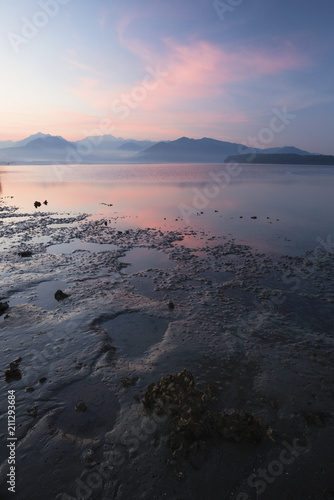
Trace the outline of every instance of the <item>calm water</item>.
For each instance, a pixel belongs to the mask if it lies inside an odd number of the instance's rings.
[[[47,208],[43,205],[39,210],[71,213],[86,212],[97,218],[103,217],[120,230],[136,227],[147,227],[185,231],[189,229],[202,230],[209,236],[230,234],[239,242],[250,244],[261,250],[267,250],[279,253],[297,254],[307,249],[312,250],[318,246],[317,237],[325,240],[332,233],[334,218],[334,168],[329,166],[257,165],[245,165],[229,173],[225,164],[174,164],[170,165],[98,165],[4,166],[0,166],[1,196],[8,202],[27,212],[35,211],[33,202],[48,200]],[[196,246],[204,243],[189,236],[183,242],[189,246]]]

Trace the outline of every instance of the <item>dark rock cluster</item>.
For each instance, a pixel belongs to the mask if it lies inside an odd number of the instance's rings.
[[[69,297],[69,295],[65,293],[61,290],[57,290],[55,293],[54,298],[55,296],[55,298],[58,302],[63,300]]]
[[[0,316],[2,316],[6,311],[9,307],[8,302],[0,302]]]
[[[211,438],[220,438],[255,444],[261,441],[263,436],[262,424],[251,415],[241,410],[236,409],[230,412],[219,412],[211,409],[213,401],[217,399],[218,393],[214,386],[210,385],[203,391],[196,388],[193,375],[185,369],[175,375],[169,375],[162,377],[158,384],[152,384],[147,388],[142,402],[147,412],[151,414],[155,412],[159,415],[167,414],[171,420],[171,424],[167,444],[173,451],[174,456],[181,452],[188,456],[206,447],[206,442]]]
[[[21,361],[21,356],[14,361],[10,363],[9,369],[5,370],[5,376],[6,380],[8,383],[14,381],[21,380],[22,376],[20,369],[18,368]]]

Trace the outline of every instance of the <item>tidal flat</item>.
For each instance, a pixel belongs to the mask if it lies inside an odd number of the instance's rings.
[[[204,167],[191,187],[178,177],[174,186],[166,173],[161,196],[156,184],[157,171],[147,167],[149,182],[131,188],[115,175],[107,191],[102,181],[97,189],[90,174],[79,188],[74,166],[67,179],[52,183],[51,173],[44,185],[38,180],[29,189],[28,180],[14,181],[14,172],[2,172],[3,195],[0,201],[1,269],[1,301],[0,332],[1,357],[0,456],[1,498],[12,498],[6,484],[8,471],[7,390],[16,390],[16,499],[156,499],[187,500],[306,499],[333,498],[334,428],[333,388],[334,248],[331,237],[333,173],[324,167],[321,187],[311,168],[257,170],[252,166],[243,181],[239,177],[186,221],[179,203],[194,209],[193,197],[207,185]],[[20,373],[20,379],[4,375],[13,362]],[[260,177],[267,187],[261,200],[257,198]],[[300,201],[299,209],[289,213],[290,197]],[[306,195],[313,185],[317,195],[314,205]],[[48,199],[48,204],[35,209],[34,201]]]

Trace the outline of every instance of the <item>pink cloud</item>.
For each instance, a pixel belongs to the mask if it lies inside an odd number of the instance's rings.
[[[164,39],[164,56],[155,47],[144,42],[126,38],[126,30],[135,15],[131,14],[117,26],[122,45],[141,59],[143,68],[142,78],[134,80],[125,86],[116,86],[102,77],[95,78],[81,77],[77,85],[67,90],[83,102],[83,110],[97,114],[91,118],[98,123],[101,118],[109,118],[115,128],[115,135],[124,134],[140,138],[163,136],[176,137],[184,134],[186,130],[221,129],[228,123],[244,123],[250,120],[246,114],[236,109],[229,98],[237,90],[239,85],[265,77],[276,76],[288,71],[298,70],[310,65],[311,61],[287,42],[281,43],[278,50],[249,47],[236,50],[203,41],[199,41],[188,44],[181,44],[171,39]],[[148,66],[152,68],[159,67],[168,74],[150,89],[146,89],[146,95],[130,109],[126,119],[122,119],[120,114],[111,111],[111,104],[117,101],[119,105],[123,105],[123,95],[132,96],[136,88],[143,86]],[[218,99],[221,105],[217,107],[213,106],[214,99]],[[227,105],[223,109],[224,99]],[[73,64],[73,58],[68,61]]]
[[[226,92],[229,84],[247,81],[266,75],[275,75],[282,72],[302,68],[309,64],[308,59],[289,47],[284,45],[279,52],[261,49],[253,49],[234,51],[205,42],[198,42],[189,46],[181,45],[171,40],[165,40],[169,53],[166,63],[169,73],[166,83],[169,87],[169,92],[166,84],[163,92],[171,97],[187,99],[211,97],[222,95]]]

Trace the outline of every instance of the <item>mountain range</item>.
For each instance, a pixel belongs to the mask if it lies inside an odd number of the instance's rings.
[[[250,154],[255,152],[259,155],[263,154],[308,155],[314,154],[299,149],[292,146],[279,148],[259,149],[255,150],[241,144],[205,138],[195,140],[185,137],[172,141],[153,142],[154,141],[117,138],[111,135],[97,136],[91,136],[81,140],[72,142],[67,140],[60,136],[54,136],[47,134],[39,133],[18,141],[0,141],[0,164],[38,164],[67,163],[72,164],[113,163],[222,163],[228,157],[243,154]]]

